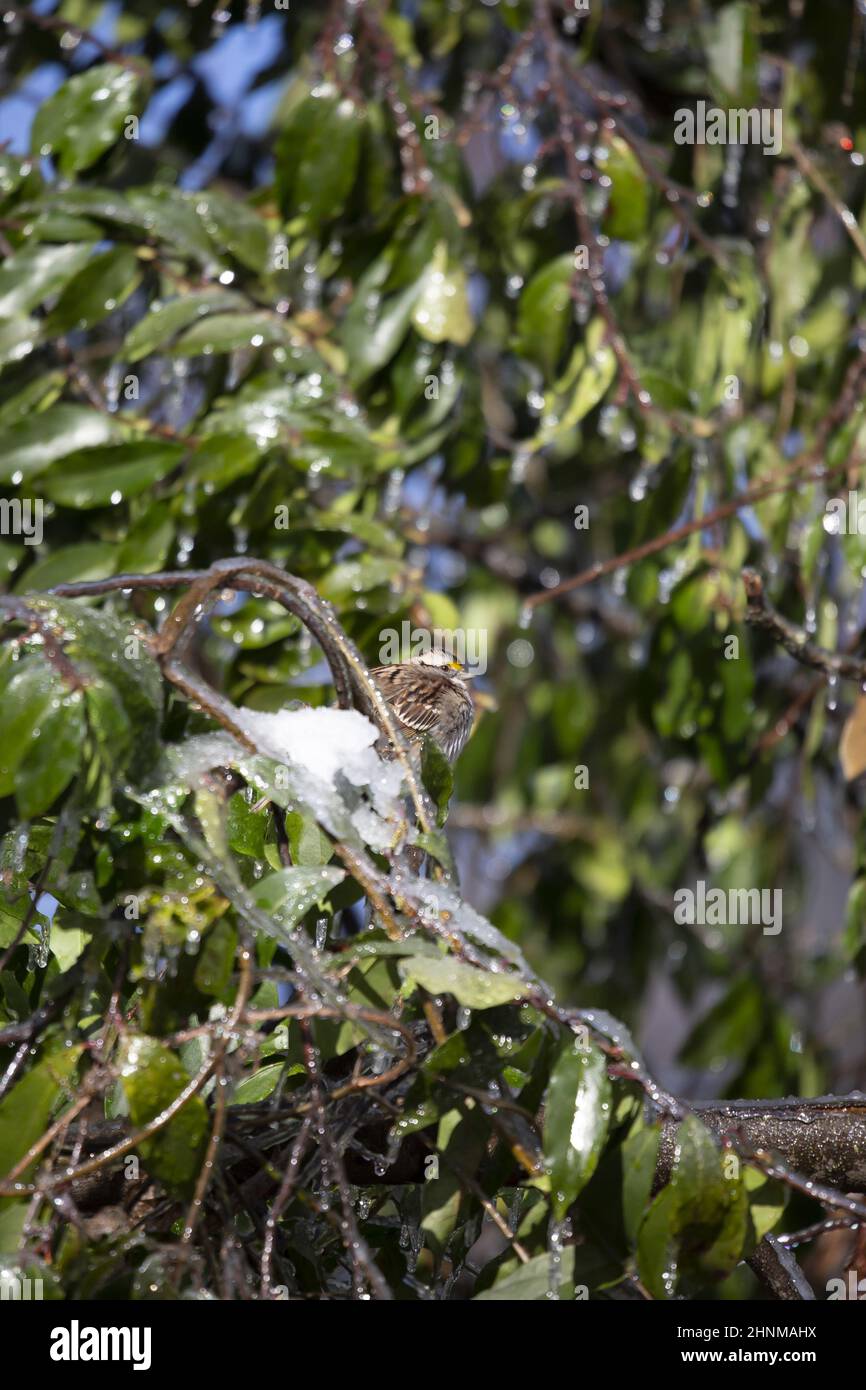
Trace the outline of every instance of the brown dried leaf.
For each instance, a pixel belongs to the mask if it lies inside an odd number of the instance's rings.
[[[839,756],[845,779],[851,781],[866,771],[866,694],[860,693],[853,709],[845,723],[839,745]]]

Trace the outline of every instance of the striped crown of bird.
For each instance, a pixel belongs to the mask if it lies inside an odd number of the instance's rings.
[[[475,677],[451,653],[435,648],[400,663],[372,668],[372,673],[407,739],[414,745],[420,745],[427,734],[434,739],[450,762],[456,762],[470,736],[475,712],[473,701],[464,684]]]

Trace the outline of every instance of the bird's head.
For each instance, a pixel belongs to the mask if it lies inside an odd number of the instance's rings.
[[[455,679],[466,681],[474,678],[475,672],[467,670],[459,660],[452,654],[440,648],[434,648],[411,659],[411,664],[427,667],[437,668]]]

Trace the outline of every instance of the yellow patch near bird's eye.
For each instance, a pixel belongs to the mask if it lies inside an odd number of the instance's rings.
[[[461,663],[457,660],[453,660],[448,663],[449,668],[456,671],[462,671],[463,668]]]

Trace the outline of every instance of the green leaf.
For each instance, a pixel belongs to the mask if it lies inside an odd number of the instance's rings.
[[[687,1115],[676,1131],[676,1158],[669,1183],[677,1195],[680,1209],[688,1208],[690,1218],[710,1224],[718,1219],[727,1202],[726,1189],[720,1161],[721,1155],[718,1145],[703,1123],[694,1115]]]
[[[29,820],[47,811],[77,773],[81,762],[85,731],[84,698],[80,689],[57,696],[40,721],[30,732],[30,745],[15,771],[15,793],[20,815]]]
[[[413,838],[412,843],[417,846],[438,861],[447,871],[450,876],[455,872],[453,858],[447,837],[443,831],[432,831],[428,833],[419,831]]]
[[[252,1075],[244,1077],[237,1086],[230,1101],[230,1105],[253,1104],[267,1099],[276,1088],[283,1074],[304,1071],[303,1067],[287,1068],[284,1062],[280,1061],[263,1067]]]
[[[545,397],[542,427],[528,446],[533,449],[542,448],[573,429],[592,410],[601,402],[616,374],[616,358],[612,348],[601,340],[605,329],[602,320],[596,318],[588,326],[585,343],[575,348],[565,371]]]
[[[196,987],[203,993],[220,998],[225,992],[231,979],[237,945],[237,933],[229,921],[222,917],[207,932],[197,958],[194,976]]]
[[[10,319],[0,324],[0,367],[23,360],[35,347],[39,336],[40,326],[36,320],[25,318],[23,319]]]
[[[404,561],[388,557],[366,554],[357,559],[350,559],[335,565],[319,584],[320,593],[331,602],[338,603],[349,601],[359,593],[386,587],[405,572]]]
[[[431,994],[450,994],[465,1008],[484,1009],[507,1003],[522,997],[526,993],[527,985],[518,976],[481,970],[450,957],[413,956],[400,960],[399,969],[404,980],[419,984]]]
[[[226,832],[229,845],[236,852],[258,859],[262,859],[265,851],[265,837],[268,826],[267,816],[261,812],[253,812],[251,806],[242,793],[237,793],[229,800],[227,810]]]
[[[648,219],[649,205],[649,188],[644,170],[629,144],[619,136],[613,136],[608,145],[608,157],[604,166],[605,172],[612,182],[607,210],[604,221],[605,232],[610,237],[634,242],[644,235]]]
[[[675,1158],[668,1186],[657,1195],[643,1222],[638,1237],[638,1267],[642,1279],[656,1298],[673,1297],[681,1284],[691,1294],[727,1276],[742,1257],[752,1233],[748,1196],[739,1161],[732,1155],[723,1155],[716,1141],[696,1115],[687,1115],[676,1131],[674,1152]]]
[[[450,341],[462,346],[468,342],[474,331],[474,325],[469,307],[467,278],[460,264],[449,264],[447,244],[441,241],[435,248],[432,262],[421,278],[420,289],[411,314],[411,323],[422,338],[435,343]]]
[[[50,950],[57,960],[61,972],[68,971],[81,956],[92,937],[92,933],[79,926],[72,925],[67,926],[55,921],[51,923],[49,940]]]
[[[543,1145],[551,1177],[551,1195],[555,1221],[563,1220],[573,1202],[594,1172],[606,1140],[610,1115],[611,1091],[605,1055],[594,1047],[588,1047],[579,1037],[568,1037],[562,1047],[552,1069],[546,1100]]]
[[[536,273],[523,290],[518,307],[517,321],[516,352],[541,366],[548,374],[553,371],[562,353],[572,315],[571,285],[575,277],[574,259],[572,255],[562,255],[549,262]]]
[[[420,290],[420,282],[412,284],[382,301],[379,286],[387,276],[388,264],[375,264],[358,285],[355,298],[343,324],[342,339],[348,355],[350,380],[355,387],[374,374],[393,357],[406,335]]]
[[[43,722],[62,699],[66,692],[62,681],[58,674],[41,659],[34,657],[25,660],[14,674],[3,692],[3,718],[0,724],[0,795],[9,795],[14,789],[17,769],[28,752]]]
[[[306,225],[314,229],[340,215],[356,178],[363,119],[362,114],[351,100],[339,97],[332,85],[322,83],[294,108],[277,144],[277,188],[282,212],[287,219],[301,217]]]
[[[70,279],[85,266],[92,254],[91,247],[77,245],[37,246],[24,247],[0,266],[0,318],[10,318],[16,315],[28,313],[52,295],[59,293]]]
[[[164,1111],[188,1085],[190,1077],[176,1056],[156,1039],[145,1035],[131,1035],[121,1040],[119,1051],[120,1078],[129,1110],[130,1121],[135,1129],[142,1128]],[[170,1190],[189,1197],[192,1193],[206,1146],[209,1122],[207,1108],[199,1094],[191,1097],[175,1117],[162,1129],[141,1144],[140,1151],[149,1172]]]
[[[647,1126],[642,1121],[632,1130],[623,1146],[623,1211],[625,1227],[630,1240],[634,1241],[646,1212],[655,1177],[662,1126],[658,1124]]]
[[[261,451],[255,441],[247,436],[226,434],[211,436],[202,440],[189,459],[186,472],[188,478],[202,484],[216,492],[228,486],[237,479],[250,473],[261,463]]]
[[[82,1049],[80,1045],[53,1047],[32,1067],[0,1102],[0,1180],[6,1175],[41,1136],[58,1102],[70,1095],[71,1083]]]
[[[105,610],[97,611],[82,605],[79,601],[36,596],[28,599],[28,606],[44,614],[55,629],[60,629],[67,654],[90,682],[88,689],[92,691],[95,678],[109,688],[112,697],[120,706],[136,736],[129,745],[115,747],[114,774],[127,773],[132,781],[152,774],[158,755],[157,736],[162,712],[163,686],[160,671],[141,636],[130,623]]]
[[[736,0],[719,8],[707,26],[705,43],[709,73],[712,79],[714,91],[727,105],[729,101],[749,107],[757,96],[757,63],[759,47],[757,28],[759,22],[758,11],[742,0]]]
[[[447,818],[449,804],[453,789],[453,770],[446,756],[432,737],[428,735],[423,740],[421,763],[421,775],[424,786],[437,808],[437,825],[443,826]]]
[[[240,262],[249,269],[260,274],[265,273],[270,245],[270,238],[267,227],[261,216],[238,198],[211,189],[196,195],[195,206],[217,249],[221,252],[225,248]]]
[[[657,1194],[640,1227],[637,1250],[637,1265],[641,1280],[655,1299],[666,1299],[672,1297],[676,1289],[677,1269],[677,1199],[669,1185]]]
[[[551,1278],[551,1254],[544,1252],[521,1264],[504,1278],[498,1280],[489,1288],[474,1296],[473,1301],[546,1301],[550,1298]],[[560,1291],[573,1287],[574,1275],[575,1246],[566,1246],[562,1252],[560,1268]]]
[[[787,1190],[779,1180],[769,1177],[761,1170],[746,1164],[743,1173],[743,1180],[748,1199],[755,1240],[758,1242],[776,1227],[784,1213],[787,1200]]]
[[[750,977],[744,977],[734,981],[721,999],[699,1020],[682,1046],[679,1057],[686,1066],[715,1071],[728,1063],[745,1058],[763,1033],[765,1020],[763,992],[759,984]]]
[[[194,258],[211,272],[225,264],[225,257],[217,253],[197,209],[198,194],[187,193],[175,187],[163,184],[154,184],[147,188],[134,189],[128,194],[129,214],[143,226],[149,235],[162,241],[173,255],[181,254]]]
[[[0,482],[10,482],[20,474],[23,481],[43,472],[54,462],[78,450],[108,443],[118,434],[118,427],[112,420],[91,408],[74,405],[57,405],[39,414],[32,415],[5,429],[0,440]]]
[[[421,1199],[422,1209],[421,1228],[426,1236],[426,1243],[438,1256],[442,1255],[458,1221],[463,1194],[461,1176],[476,1174],[489,1138],[488,1125],[479,1106],[464,1111],[454,1108],[443,1115],[438,1126],[436,1148],[444,1157],[440,1175],[424,1182]]]
[[[115,572],[116,546],[111,542],[93,541],[58,547],[27,569],[16,584],[15,591],[21,593],[33,592],[50,588],[61,583],[104,578]]]
[[[138,572],[151,573],[164,567],[170,546],[175,534],[175,526],[168,504],[155,502],[129,529],[125,539],[117,551],[113,568],[116,573]]]
[[[67,177],[92,165],[121,135],[126,118],[137,111],[141,94],[141,82],[136,72],[128,67],[109,63],[99,65],[71,78],[37,112],[32,128],[31,149],[36,156],[52,155],[61,173]]]
[[[311,908],[321,903],[330,891],[345,878],[345,871],[332,867],[307,868],[292,866],[273,873],[255,883],[251,891],[256,904],[271,916],[275,924],[286,933],[296,926]]]
[[[333,854],[333,848],[329,839],[321,830],[315,820],[310,816],[295,811],[286,813],[285,826],[293,863],[303,867],[311,867],[328,863]]]
[[[210,290],[177,297],[166,302],[154,302],[147,313],[128,334],[124,346],[124,355],[129,362],[134,362],[161,348],[185,328],[208,315],[242,308],[244,304],[242,297],[227,291]]]
[[[144,440],[86,450],[69,456],[60,464],[41,476],[39,488],[51,500],[73,508],[84,509],[117,504],[146,491],[169,474],[184,457],[184,446],[175,442]]]
[[[118,307],[123,304],[139,283],[142,275],[142,265],[135,253],[126,247],[115,247],[95,256],[66,286],[46,322],[45,330],[48,335],[64,334],[70,330],[88,328],[100,322]]]
[[[242,314],[212,314],[202,319],[184,333],[171,351],[178,356],[209,355],[215,353],[230,352],[238,349],[288,343],[288,333],[284,321],[272,313],[262,312]]]

